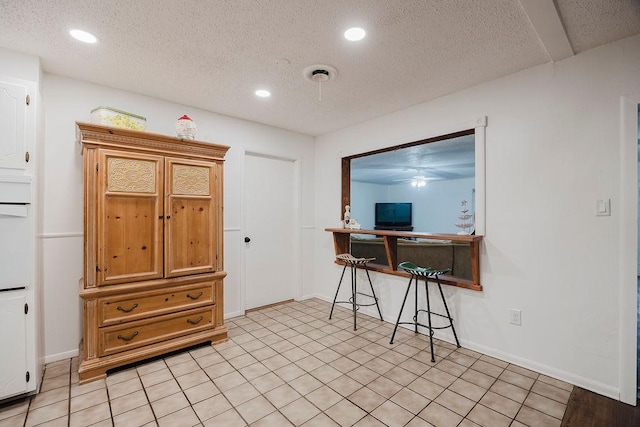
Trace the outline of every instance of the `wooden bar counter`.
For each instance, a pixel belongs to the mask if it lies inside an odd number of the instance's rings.
[[[386,257],[386,264],[376,263],[367,263],[367,269],[374,271],[409,278],[408,274],[397,269],[398,263],[404,260],[398,260],[398,238],[421,239],[426,239],[440,241],[449,241],[453,243],[468,243],[470,251],[471,275],[471,280],[460,277],[446,275],[441,277],[441,283],[481,291],[483,287],[480,283],[480,246],[483,236],[473,235],[441,234],[428,234],[417,232],[412,232],[377,230],[359,230],[343,228],[327,228],[324,230],[333,233],[334,245],[336,255],[344,253],[351,253],[351,234],[364,235],[371,235],[383,238]],[[343,265],[337,259],[335,263]]]

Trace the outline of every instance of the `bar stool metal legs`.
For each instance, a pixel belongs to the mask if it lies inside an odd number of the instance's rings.
[[[435,363],[433,337],[435,329],[442,329],[451,328],[458,348],[460,346],[450,313],[441,286],[440,275],[449,271],[449,269],[441,270],[419,267],[412,263],[408,262],[404,262],[398,265],[403,270],[411,274],[411,278],[407,287],[390,342],[392,345],[394,340],[397,329],[400,324],[409,324],[414,325],[414,329],[417,334],[419,325],[428,329],[429,333],[431,357],[431,361]],[[430,306],[430,298],[428,290],[428,281],[435,279],[446,311],[446,315],[432,312]],[[415,280],[415,310],[412,322],[402,322],[400,321],[411,286]],[[418,290],[419,278],[424,279],[427,310],[418,309]],[[431,316],[433,315],[446,318],[450,321],[448,325],[436,327],[432,325]],[[418,312],[423,312],[427,314],[427,326],[418,321]]]
[[[341,254],[336,256],[336,258],[345,263],[340,279],[337,290],[335,294],[329,318],[331,320],[334,309],[336,303],[345,303],[350,304],[353,312],[353,316],[354,330],[357,330],[356,315],[357,310],[362,306],[376,306],[381,320],[383,320],[380,308],[378,304],[378,299],[375,293],[369,273],[366,267],[367,262],[374,260],[376,258],[356,258],[349,254]],[[341,284],[347,268],[349,266],[351,275],[351,296],[348,301],[337,301],[337,299]],[[367,276],[372,295],[365,294],[357,291],[357,265],[362,265]],[[372,298],[374,302],[366,304],[357,301],[357,295]]]

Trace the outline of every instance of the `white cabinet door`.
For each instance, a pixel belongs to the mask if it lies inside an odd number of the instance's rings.
[[[11,83],[4,81],[0,77],[0,168],[15,169],[26,169],[27,161],[26,155],[27,149],[26,114],[27,105],[26,101],[28,92],[26,86]]]
[[[27,392],[27,380],[26,376],[27,370],[26,337],[26,316],[25,311],[26,297],[22,294],[0,293],[0,399]]]

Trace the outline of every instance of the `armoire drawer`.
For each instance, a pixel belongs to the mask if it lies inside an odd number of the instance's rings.
[[[166,288],[150,291],[130,293],[116,296],[99,298],[98,302],[99,312],[99,326],[113,325],[188,309],[210,305],[215,303],[215,280],[207,282]]]
[[[100,356],[103,356],[139,347],[174,338],[214,327],[215,307],[209,307],[202,309],[195,309],[142,320],[121,325],[99,328]]]

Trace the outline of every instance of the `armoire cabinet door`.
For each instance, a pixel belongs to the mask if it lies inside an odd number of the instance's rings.
[[[165,277],[171,277],[216,271],[218,222],[216,195],[216,163],[171,158],[167,158],[165,169],[165,213],[167,217],[165,224]]]
[[[163,277],[163,248],[162,235],[163,219],[162,203],[164,158],[159,156],[147,155],[101,150],[99,158],[98,201],[98,237],[97,247],[98,255],[97,276],[99,285],[104,285],[135,281],[147,280]]]

